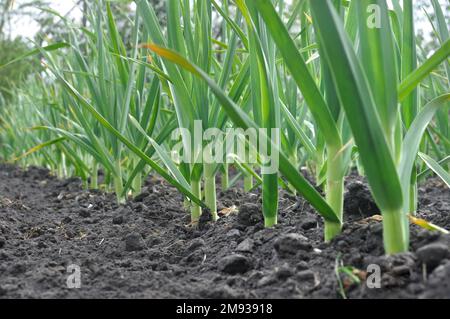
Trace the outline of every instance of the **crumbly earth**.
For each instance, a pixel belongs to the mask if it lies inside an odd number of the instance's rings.
[[[97,191],[84,191],[78,179],[59,180],[41,168],[31,168],[25,171],[14,166],[0,164],[0,298],[450,298],[450,237],[436,232],[430,232],[413,225],[411,232],[411,253],[388,257],[383,256],[382,228],[376,207],[363,180],[353,175],[347,179],[345,208],[347,217],[343,234],[328,244],[323,243],[323,224],[321,219],[303,199],[281,191],[279,225],[272,229],[263,229],[259,195],[257,191],[247,194],[238,188],[217,194],[222,217],[215,223],[207,222],[207,218],[197,227],[191,227],[181,194],[156,177],[149,177],[142,195],[120,207],[116,204],[114,196]],[[450,191],[437,179],[429,179],[419,190],[420,203],[418,216],[450,230]],[[82,286],[78,289],[68,289],[68,265],[79,265]],[[380,269],[380,288],[376,288],[378,282],[372,274]]]

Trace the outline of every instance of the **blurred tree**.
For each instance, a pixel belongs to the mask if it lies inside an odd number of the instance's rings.
[[[28,75],[36,70],[38,64],[34,61],[30,61],[27,63],[19,63],[0,69],[0,94],[6,102],[9,101],[13,94],[15,88],[22,84],[26,79]],[[0,65],[1,65],[29,51],[30,49],[24,41],[20,37],[13,40],[7,39],[0,39]]]
[[[67,40],[68,28],[64,28],[64,20],[48,11],[42,9],[51,7],[57,0],[0,0],[0,65],[5,63],[27,52],[34,44],[30,41],[20,38],[13,39],[14,24],[18,21],[28,19],[37,22],[38,28],[35,33],[34,40],[38,45],[43,45],[47,42],[57,42]],[[30,73],[36,70],[38,66],[38,59],[25,63],[17,64],[4,68],[0,69],[0,99],[7,102],[12,97],[12,91],[24,81]],[[113,13],[120,33],[126,43],[129,43],[132,27],[130,18],[134,13],[133,1],[129,0],[122,1],[111,1]],[[80,0],[72,2],[73,6],[66,12],[62,12],[63,17],[73,21],[88,29],[92,29],[89,17],[94,13],[95,5],[99,0]],[[152,5],[162,24],[165,24],[166,0],[148,0]],[[81,12],[81,18],[73,13],[77,10]],[[75,17],[78,17],[77,22]]]
[[[30,50],[30,44],[21,37],[14,38],[13,40],[11,34],[12,28],[10,25],[13,17],[19,16],[24,16],[32,14],[28,9],[33,5],[42,5],[46,2],[38,0],[29,1],[19,6],[18,7],[14,0],[0,0],[0,65],[4,64],[24,54]],[[0,99],[3,103],[7,103],[12,97],[16,88],[22,84],[27,79],[28,75],[35,71],[38,65],[38,61],[30,61],[27,63],[19,63],[6,67],[0,69]]]
[[[4,28],[6,24],[10,17],[10,11],[13,4],[13,0],[0,0],[0,8],[1,12],[0,17],[0,38],[3,38],[4,34]]]
[[[439,40],[435,33],[435,28],[437,28],[436,16],[432,5],[430,0],[415,0],[414,4],[416,8],[415,12],[417,13],[415,17],[416,19],[416,33],[418,37],[417,42],[418,46],[422,48],[424,52],[433,52],[439,48],[440,46]],[[441,0],[440,3],[447,22],[450,20],[450,1],[446,0],[443,1]],[[434,29],[430,24],[431,21],[434,25]]]

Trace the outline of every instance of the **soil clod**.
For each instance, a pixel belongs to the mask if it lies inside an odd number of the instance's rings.
[[[241,252],[250,252],[253,250],[254,246],[254,242],[252,239],[248,238],[244,240],[237,246],[236,251]]]
[[[449,254],[449,250],[448,246],[442,243],[435,243],[429,244],[418,249],[416,253],[420,261],[424,264],[430,269],[433,269],[439,265],[443,259],[447,258]]]
[[[145,247],[145,243],[142,237],[139,233],[135,232],[129,233],[131,234],[126,235],[124,239],[125,243],[125,250],[130,252],[133,251],[137,251],[141,250]]]
[[[243,203],[239,208],[238,216],[237,220],[239,224],[246,226],[253,226],[259,223],[262,223],[263,219],[263,217],[261,213],[261,209],[259,205],[251,203]]]
[[[366,184],[358,180],[347,183],[347,192],[345,196],[344,207],[344,212],[348,215],[364,218],[379,214],[380,211],[375,203],[368,187]]]
[[[252,268],[252,264],[248,257],[239,254],[235,254],[233,255],[227,256],[220,260],[219,268],[222,272],[233,275],[246,273],[248,271]]]
[[[301,223],[300,227],[304,230],[309,230],[317,227],[318,224],[316,218],[307,218]]]
[[[113,221],[112,219],[113,224],[118,225],[119,225],[123,224],[125,219],[124,218],[124,217],[120,215],[118,216],[113,217]]]
[[[79,216],[83,218],[87,218],[91,216],[91,212],[87,209],[83,209],[85,208],[81,209],[80,208],[79,215]]]
[[[307,237],[294,233],[284,235],[275,242],[274,247],[277,252],[281,258],[290,257],[297,255],[300,251],[304,251],[308,252],[312,250],[312,245],[308,241]]]

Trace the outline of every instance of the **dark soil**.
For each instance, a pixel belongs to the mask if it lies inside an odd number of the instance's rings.
[[[224,214],[216,224],[205,222],[197,228],[189,226],[189,216],[184,209],[181,195],[158,178],[148,178],[143,195],[118,208],[114,196],[97,191],[83,191],[79,179],[59,180],[42,169],[34,168],[24,171],[12,166],[0,165],[0,298],[344,298],[450,298],[450,237],[411,226],[411,253],[388,257],[383,256],[382,225],[377,217],[369,217],[378,213],[364,182],[359,177],[351,176],[347,180],[346,209],[347,219],[343,233],[330,244],[323,243],[322,221],[310,206],[301,199],[284,192],[280,196],[280,224],[274,229],[264,229],[262,224],[259,192],[245,194],[239,188],[218,194],[219,208]],[[438,179],[430,179],[420,190],[419,217],[450,230],[450,192]],[[69,275],[67,267],[74,264],[81,268],[81,289],[69,289],[66,282]],[[368,288],[365,278],[372,278],[366,272],[371,264],[379,265],[381,272],[381,288]]]

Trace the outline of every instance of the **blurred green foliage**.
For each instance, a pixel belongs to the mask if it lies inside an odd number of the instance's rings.
[[[7,67],[0,69],[0,94],[4,102],[8,102],[14,94],[14,90],[26,80],[29,74],[36,70],[38,62],[29,60],[24,63],[16,63]],[[7,39],[0,39],[0,66],[24,54],[30,50],[27,44],[20,38],[13,39],[15,40]]]

